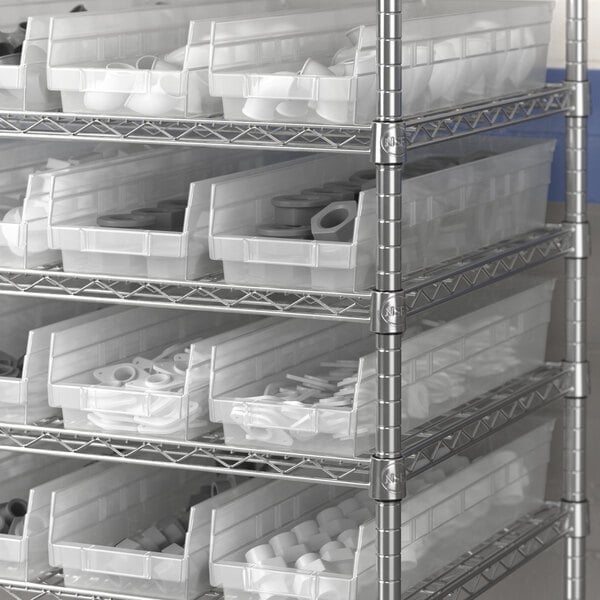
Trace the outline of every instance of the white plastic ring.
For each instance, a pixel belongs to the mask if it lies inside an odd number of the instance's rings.
[[[145,377],[144,384],[147,388],[152,389],[160,389],[167,385],[173,381],[173,377],[166,373],[155,373]]]
[[[119,387],[135,379],[139,376],[139,371],[135,365],[130,363],[123,363],[96,369],[93,373],[94,377],[102,384],[112,386]]]

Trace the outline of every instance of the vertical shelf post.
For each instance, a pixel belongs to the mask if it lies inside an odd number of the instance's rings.
[[[564,476],[563,501],[570,511],[571,516],[565,551],[565,591],[564,596],[566,600],[585,600],[585,564],[586,536],[588,532],[588,506],[586,498],[586,461],[585,450],[586,404],[589,393],[589,370],[587,352],[587,258],[589,254],[589,228],[587,220],[587,117],[589,113],[589,88],[587,77],[587,0],[567,0],[566,37],[566,81],[571,84],[573,92],[572,110],[566,116],[566,194],[565,221],[573,227],[575,240],[572,251],[565,260],[566,302],[565,342],[565,366],[573,374],[573,392],[565,399],[564,420],[564,455],[563,462]]]
[[[401,596],[401,500],[405,495],[405,474],[401,453],[401,346],[406,314],[402,289],[402,204],[401,185],[405,146],[402,122],[402,66],[402,0],[378,0],[378,32],[377,117],[373,127],[372,156],[376,167],[377,207],[378,212],[376,285],[373,295],[371,325],[376,337],[378,386],[376,449],[371,471],[371,494],[377,502],[376,516],[378,600],[399,600]]]

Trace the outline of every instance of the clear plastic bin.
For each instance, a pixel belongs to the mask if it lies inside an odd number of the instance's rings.
[[[410,153],[406,175],[415,175],[403,181],[403,272],[409,273],[544,225],[554,141],[496,137],[455,140],[435,149],[423,148]],[[352,242],[338,242],[260,237],[256,233],[257,225],[273,222],[275,217],[271,198],[281,194],[293,194],[329,181],[348,178],[353,173],[368,166],[365,157],[319,156],[298,159],[271,167],[261,172],[232,175],[213,185],[209,234],[210,257],[222,261],[225,280],[232,284],[342,291],[362,291],[374,285],[376,250],[376,201],[374,188],[363,191],[360,197]],[[459,164],[421,175],[414,169],[435,158],[455,161]]]
[[[70,587],[156,598],[192,600],[209,589],[208,569],[211,509],[244,493],[247,484],[236,486],[233,478],[190,471],[170,469],[152,469],[125,465],[116,467],[55,492],[52,496],[49,542],[50,563],[63,569],[66,585]],[[164,518],[180,514],[187,508],[190,501],[194,502],[189,513],[189,520],[182,553],[176,554],[170,549],[161,552],[114,547],[125,538],[130,538]],[[223,488],[223,482],[229,489],[211,497],[212,493]]]
[[[305,11],[290,15],[217,22],[212,29],[209,80],[211,94],[222,97],[225,118],[260,121],[359,124],[370,123],[375,116],[376,100],[376,38],[375,13],[369,6],[342,11]],[[432,0],[427,2],[407,2],[403,10],[403,50],[402,54],[403,114],[408,115],[509,94],[542,86],[545,80],[553,2],[522,2],[462,0]]]
[[[51,16],[67,13],[77,5],[76,0],[24,0],[20,2],[13,0],[1,0],[0,5],[0,31],[11,33],[16,30],[20,22],[28,22],[20,59],[18,64],[0,64],[0,109],[5,110],[32,111],[47,111],[61,109],[60,93],[48,89],[46,75],[49,29]],[[152,5],[156,0],[86,0],[84,4],[88,11],[109,10],[116,10],[128,7]],[[185,0],[175,0],[177,4]]]
[[[0,534],[0,570],[4,579],[26,582],[31,581],[49,570],[48,545],[48,530],[50,518],[50,501],[52,492],[80,480],[85,476],[98,473],[108,468],[100,464],[82,467],[82,463],[34,454],[25,454],[2,452],[0,456],[0,476],[2,480],[2,496],[0,501],[5,502],[15,498],[21,498],[27,501],[28,507],[24,522],[22,535]]]
[[[147,308],[125,309],[112,308],[89,316],[86,322],[53,334],[50,345],[49,405],[62,409],[65,427],[72,429],[165,438],[190,439],[214,427],[208,423],[208,383],[212,344],[235,337],[256,327],[247,316]],[[148,361],[155,361],[168,348],[181,346],[178,370],[165,385],[146,386]],[[111,367],[120,364],[134,365],[137,375],[120,387],[110,379]],[[93,374],[99,368],[108,375],[100,382]],[[185,346],[191,349],[185,354]]]
[[[375,519],[364,520],[375,509],[363,492],[357,493],[340,488],[289,482],[272,482],[213,510],[210,563],[212,585],[224,588],[226,600],[257,600],[267,598],[290,598],[306,600],[375,600],[377,592],[375,565]],[[549,460],[553,421],[545,421],[532,430],[509,442],[481,458],[474,455],[472,463],[455,472],[454,467],[469,464],[465,459],[451,459],[442,465],[449,475],[438,468],[438,478],[429,480],[422,491],[412,493],[403,501],[402,522],[402,583],[404,589],[418,582],[499,530],[540,505],[545,497],[546,470]],[[314,566],[297,568],[292,561],[275,566],[258,562],[246,563],[245,552],[266,543],[276,534],[288,531],[307,520],[314,520],[322,510],[344,503],[341,507],[355,523],[353,538],[356,548],[351,559],[321,563],[324,568],[320,571]],[[336,536],[337,530],[333,517],[325,525],[330,537]],[[351,504],[361,506],[356,513],[347,513]]]
[[[39,141],[34,145],[26,142],[5,142],[0,147],[1,166],[0,171],[0,265],[4,267],[25,268],[33,268],[60,263],[60,252],[48,248],[48,233],[49,193],[52,176],[57,172],[81,164],[96,164],[112,156],[138,153],[145,148],[141,146],[120,150],[116,144],[104,144],[100,146],[86,142],[71,143],[51,141]]]
[[[280,159],[280,154],[235,152],[211,149],[169,148],[142,154],[120,157],[97,164],[84,165],[50,175],[50,204],[48,241],[50,248],[61,251],[64,270],[68,272],[181,280],[193,279],[219,270],[219,265],[209,259],[207,244],[208,210],[211,179],[224,173],[260,166]],[[98,217],[116,213],[129,213],[134,210],[156,206],[158,202],[169,199],[187,200],[181,231],[167,231],[103,227],[97,224]]]
[[[283,322],[265,326],[255,331],[215,346],[211,371],[210,404],[211,421],[222,423],[227,444],[256,449],[319,453],[340,456],[367,455],[374,447],[377,387],[374,344],[365,327],[343,324],[325,326],[307,321]],[[411,321],[403,347],[402,425],[405,432],[539,366],[544,359],[554,280],[528,279],[475,292],[468,298],[446,304]],[[276,389],[294,387],[299,383],[286,375],[327,377],[333,361],[354,360],[355,377],[337,388],[348,387],[351,401],[344,405],[331,405],[329,400],[312,400],[304,404],[273,395]],[[336,380],[324,389],[335,395]]]
[[[23,356],[23,365],[20,377],[0,376],[0,421],[21,424],[33,423],[43,418],[57,415],[58,411],[48,405],[47,392],[50,337],[52,333],[88,320],[90,311],[96,310],[97,306],[87,303],[60,302],[43,299],[26,299],[15,296],[6,296],[0,303],[0,326],[2,333],[1,349],[17,359]]]
[[[48,87],[60,91],[64,112],[157,117],[205,117],[222,113],[222,99],[211,97],[208,86],[208,67],[211,25],[214,20],[243,15],[253,16],[297,6],[319,6],[319,0],[230,0],[226,2],[185,0],[186,5],[102,13],[69,15],[53,18],[50,34],[48,69]],[[328,4],[344,4],[341,0],[334,2]]]

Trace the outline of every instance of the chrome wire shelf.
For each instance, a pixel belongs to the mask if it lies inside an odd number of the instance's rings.
[[[309,151],[369,153],[371,146],[371,126],[340,126],[227,121],[221,118],[209,119],[157,119],[81,115],[60,113],[44,113],[0,111],[0,136],[80,139],[102,141],[125,141],[142,143],[217,146],[231,146]],[[406,146],[410,148],[436,142],[452,137],[458,137],[492,130],[568,111],[572,104],[572,90],[567,84],[556,84],[526,93],[481,103],[477,103],[450,110],[432,112],[408,118],[402,122]]]
[[[287,289],[244,287],[225,283],[219,273],[192,281],[175,281],[74,274],[64,272],[58,267],[26,270],[21,269],[9,270],[0,268],[0,294],[21,294],[39,297],[142,306],[172,308],[209,311],[214,310],[308,318],[320,318],[344,321],[368,321],[370,308],[370,292],[356,293],[342,293]]]
[[[195,441],[182,442],[157,438],[151,439],[65,429],[59,419],[47,419],[32,425],[20,425],[0,423],[0,448],[16,451],[67,456],[91,460],[104,460],[184,469],[227,473],[233,470],[242,475],[289,479],[365,488],[369,486],[370,457],[350,458],[295,453],[269,452],[227,446],[220,428]],[[413,477],[556,400],[565,396],[571,389],[571,374],[555,364],[548,364],[461,406],[446,415],[432,420],[403,437],[402,446],[407,479]]]
[[[544,228],[532,231],[509,240],[471,253],[410,275],[404,280],[405,306],[408,315],[417,313],[452,299],[465,295],[476,289],[501,280],[527,269],[535,267],[565,254],[571,249],[573,236],[570,226],[556,225],[548,225]]]
[[[546,503],[542,508],[519,520],[490,538],[414,588],[402,594],[401,600],[470,600],[479,596],[532,559],[549,548],[566,535],[568,531],[568,512],[558,504]]]
[[[154,438],[116,435],[62,428],[62,420],[58,419],[45,419],[33,425],[20,425],[0,423],[0,447],[6,450],[63,456],[91,460],[113,461],[127,463],[201,471],[228,473],[234,472],[239,475],[254,476],[367,488],[369,484],[369,473],[370,457],[350,458],[291,452],[268,452],[226,445],[222,432],[218,429],[194,441],[182,441]]]
[[[65,587],[64,578],[60,570],[54,570],[42,575],[32,582],[19,582],[0,579],[0,597],[4,598],[3,593],[10,599],[19,600],[153,600],[150,598],[137,595],[132,595],[121,593],[113,593],[92,591],[73,587]],[[219,590],[210,590],[195,600],[224,600],[224,594]]]
[[[339,293],[310,290],[243,287],[224,283],[218,273],[199,280],[178,282],[163,280],[82,275],[62,272],[59,268],[25,270],[0,268],[0,294],[4,294],[144,306],[223,311],[356,322],[370,321],[371,291]],[[476,289],[565,254],[571,247],[572,235],[571,228],[555,225],[545,227],[438,265],[409,275],[404,283],[407,314],[414,314],[448,300],[464,295]]]
[[[306,151],[369,153],[371,144],[371,127],[286,124],[226,121],[221,118],[209,119],[150,119],[146,118],[97,116],[56,113],[12,112],[0,111],[0,135],[60,139],[75,139],[116,142],[135,142],[147,144],[183,145],[196,146],[233,146],[254,149],[280,149]]]
[[[402,600],[469,600],[478,596],[565,536],[567,531],[568,513],[556,504],[548,503],[541,508],[516,522],[490,538],[432,577],[402,595]],[[8,597],[17,600],[149,600],[140,596],[97,592],[65,587],[61,573],[56,571],[45,575],[35,582],[23,583],[0,579],[0,592],[5,592]],[[224,596],[218,589],[206,593],[196,600],[223,600]]]
[[[488,102],[478,103],[435,113],[429,113],[404,119],[406,142],[408,148],[426,145],[444,140],[497,129],[512,125],[558,114],[563,114],[571,109],[573,102],[572,88],[568,85],[563,83],[551,85],[519,96],[508,97]]]
[[[403,436],[402,443],[406,480],[414,477],[454,455],[463,451],[526,416],[566,396],[572,389],[572,375],[559,364],[549,363],[486,394],[458,407],[454,410],[430,421]]]

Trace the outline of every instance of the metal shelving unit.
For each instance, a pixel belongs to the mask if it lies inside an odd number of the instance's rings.
[[[378,218],[378,263],[375,290],[361,293],[328,293],[312,290],[260,288],[227,285],[218,273],[193,282],[93,276],[65,273],[56,264],[34,270],[0,269],[0,294],[189,309],[226,311],[370,323],[377,340],[378,372],[376,455],[356,458],[264,451],[227,446],[219,429],[192,442],[130,437],[64,429],[60,421],[52,420],[24,426],[0,422],[0,447],[10,450],[185,469],[242,474],[368,488],[376,502],[378,596],[380,600],[471,600],[561,539],[565,539],[565,600],[585,600],[585,539],[588,527],[585,482],[585,403],[590,389],[586,348],[586,270],[589,240],[586,211],[586,120],[589,109],[586,43],[587,0],[567,0],[567,81],[523,94],[404,118],[401,111],[402,0],[378,0],[379,24],[378,115],[373,127],[233,122],[216,119],[187,120],[92,116],[51,113],[0,112],[0,137],[69,139],[305,151],[371,153],[377,170]],[[412,148],[559,114],[567,116],[567,190],[565,219],[562,225],[550,226],[409,275],[401,273],[402,171],[406,151]],[[566,350],[563,364],[548,364],[406,434],[401,434],[401,338],[409,316],[557,257],[566,257]],[[400,516],[407,480],[556,400],[563,401],[565,414],[563,501],[549,504],[515,522],[414,588],[401,593]],[[59,573],[50,573],[27,585],[0,579],[0,589],[14,599],[149,600],[136,597],[65,588]],[[223,600],[220,591],[212,591],[198,600]]]

